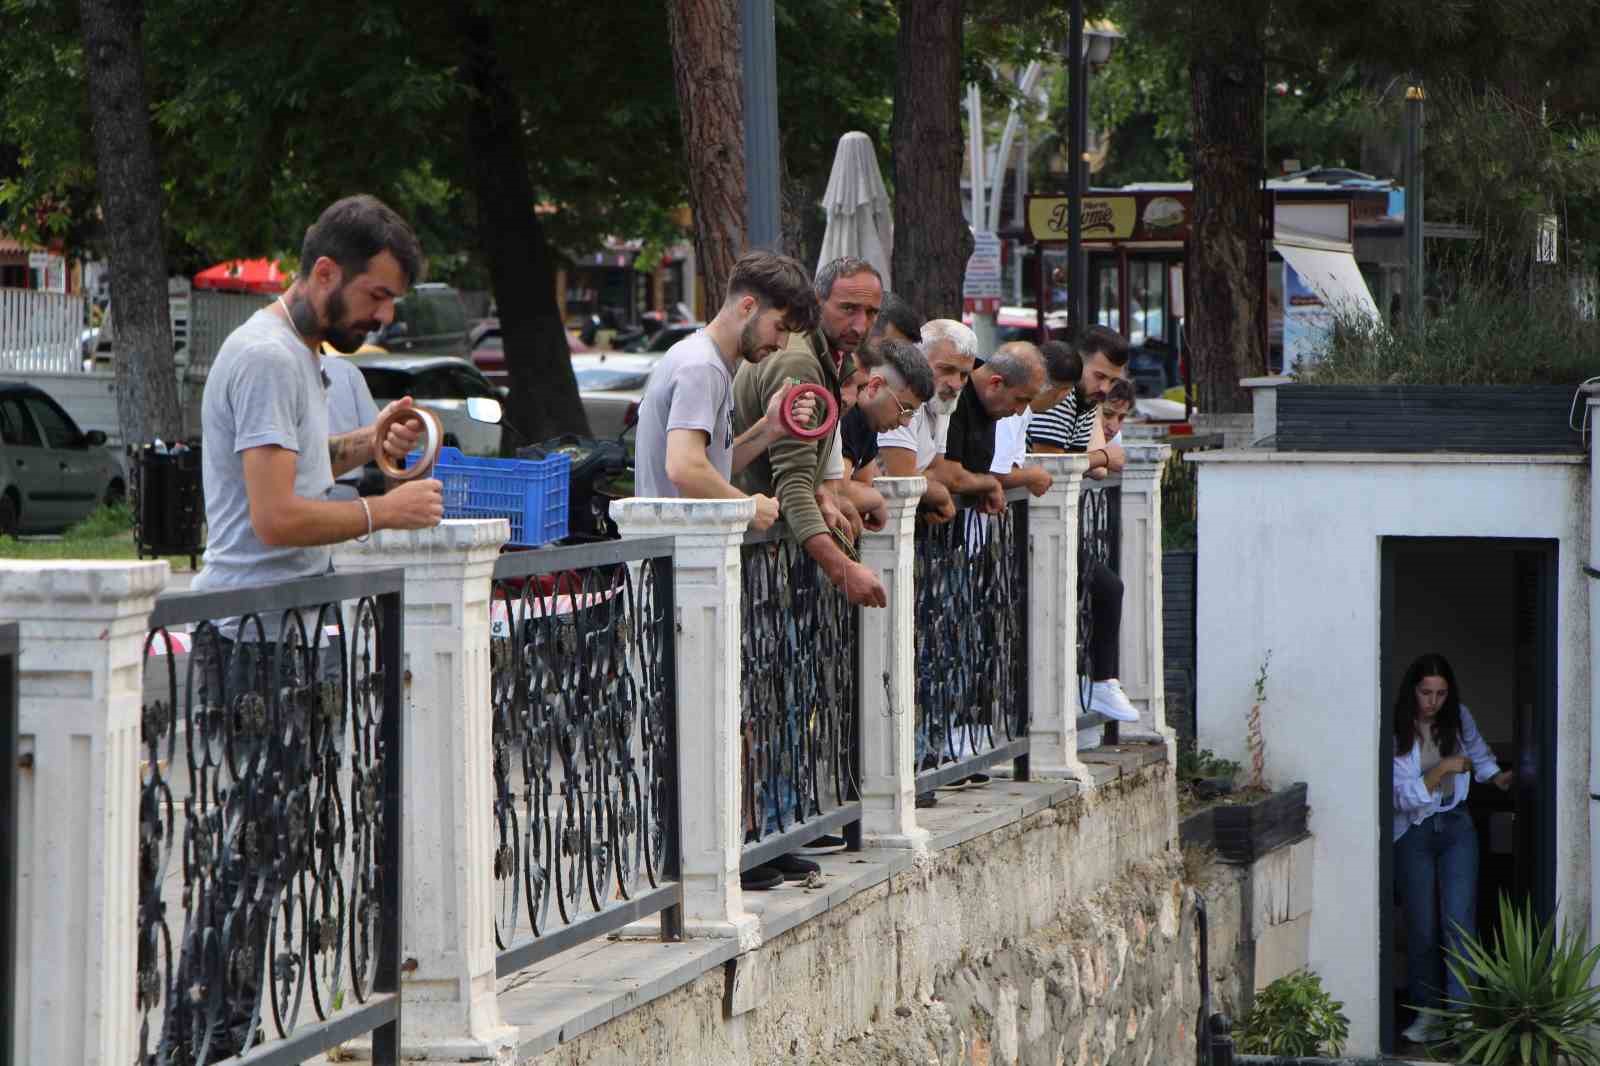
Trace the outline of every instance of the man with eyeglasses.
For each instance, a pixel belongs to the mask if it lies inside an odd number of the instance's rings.
[[[913,343],[885,339],[878,342],[871,353],[878,365],[868,370],[866,383],[859,388],[855,407],[841,421],[840,428],[844,457],[849,466],[847,477],[874,462],[878,454],[878,434],[910,425],[921,405],[933,397],[935,389],[931,368]]]

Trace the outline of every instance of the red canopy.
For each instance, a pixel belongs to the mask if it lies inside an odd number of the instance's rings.
[[[200,272],[193,277],[194,288],[262,293],[269,295],[278,295],[286,289],[291,279],[280,271],[275,261],[263,258],[221,263]]]

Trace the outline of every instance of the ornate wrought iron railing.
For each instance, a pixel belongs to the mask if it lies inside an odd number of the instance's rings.
[[[0,1033],[8,1034],[0,1039],[0,1066],[13,1066],[14,1050],[10,1034],[15,1033],[16,976],[18,965],[17,915],[19,859],[17,849],[19,834],[17,773],[22,768],[19,763],[18,628],[15,623],[0,624]]]
[[[1104,565],[1115,571],[1119,568],[1121,556],[1121,486],[1115,482],[1094,484],[1086,480],[1080,493],[1079,502],[1077,661],[1080,712],[1076,724],[1079,732],[1103,725],[1102,741],[1109,746],[1117,743],[1119,735],[1117,722],[1090,710],[1091,692],[1095,670],[1093,648],[1096,620],[1092,605],[1090,572],[1097,565]]]
[[[187,1066],[248,1052],[250,1063],[297,1063],[370,1031],[373,1062],[398,1064],[402,829],[402,571],[395,569],[235,590],[162,596],[152,614],[147,638],[138,857],[137,1008],[141,1023],[141,1063]]]
[[[784,854],[822,834],[841,829],[850,849],[859,848],[861,807],[859,795],[859,612],[830,582],[804,550],[778,525],[763,533],[750,533],[742,546],[742,760],[740,784],[746,841],[741,862],[745,871]]]
[[[914,560],[915,614],[917,787],[919,792],[964,779],[1008,758],[1014,762],[1013,773],[1020,781],[1028,776],[1030,708],[1027,682],[1029,566],[1028,493],[1018,488],[1008,493],[1006,510],[997,516],[981,515],[974,500],[961,499],[955,519],[945,524],[918,526]]]
[[[503,975],[654,914],[660,914],[664,938],[682,936],[682,889],[679,880],[678,795],[673,540],[655,537],[503,554],[496,563],[491,606],[492,737],[495,790],[498,973]]]

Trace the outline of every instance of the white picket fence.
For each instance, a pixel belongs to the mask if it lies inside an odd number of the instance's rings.
[[[35,372],[58,373],[82,372],[84,368],[80,343],[85,320],[85,301],[83,295],[0,288],[0,372],[11,374]]]
[[[195,290],[188,297],[187,348],[187,364],[191,374],[204,375],[209,369],[222,343],[231,332],[246,321],[257,311],[271,302],[272,298],[263,295]]]

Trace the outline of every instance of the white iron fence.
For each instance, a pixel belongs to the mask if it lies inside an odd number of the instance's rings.
[[[81,294],[65,294],[19,289],[0,289],[0,373],[44,372],[82,372],[81,336],[85,319],[85,301]]]

